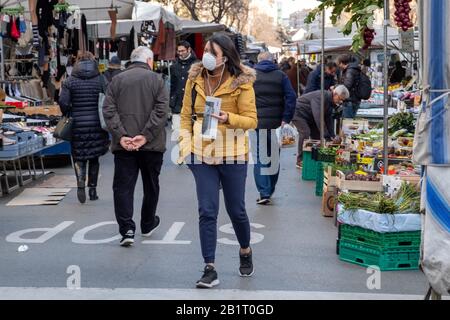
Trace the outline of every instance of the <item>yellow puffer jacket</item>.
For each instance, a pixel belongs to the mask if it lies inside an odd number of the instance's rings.
[[[205,81],[202,75],[204,69],[201,62],[192,65],[189,74],[189,78],[186,84],[185,93],[181,113],[180,148],[180,157],[183,159],[192,153],[196,155],[206,162],[216,163],[222,159],[241,159],[246,157],[249,151],[248,142],[248,130],[257,128],[257,115],[253,85],[256,78],[256,72],[252,69],[242,65],[241,66],[243,73],[237,77],[229,77],[215,92],[214,97],[222,99],[221,104],[221,110],[228,113],[228,122],[224,124],[218,124],[218,138],[214,140],[206,139],[201,136],[202,122],[203,118],[199,116],[192,127],[192,90],[195,86],[197,93],[195,104],[195,113],[200,115],[204,112],[206,100],[205,87]]]

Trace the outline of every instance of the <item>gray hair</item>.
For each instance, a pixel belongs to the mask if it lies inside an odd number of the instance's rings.
[[[273,56],[270,52],[266,51],[265,52],[261,52],[258,56],[258,62],[265,61],[265,60],[270,61],[274,61]]]
[[[348,89],[343,85],[339,85],[334,89],[334,93],[340,96],[343,100],[347,100],[349,98],[350,94]]]
[[[153,61],[154,56],[153,52],[148,47],[142,46],[140,46],[138,47],[132,51],[131,56],[130,58],[131,62],[140,62],[147,63],[148,59],[152,59]]]

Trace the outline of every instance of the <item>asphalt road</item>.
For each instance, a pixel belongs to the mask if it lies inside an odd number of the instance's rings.
[[[160,181],[161,190],[158,212],[162,221],[161,226],[150,239],[143,239],[137,233],[135,247],[125,248],[118,246],[118,230],[115,222],[112,193],[113,158],[110,154],[101,159],[101,174],[99,190],[100,200],[82,205],[77,202],[75,188],[56,206],[4,206],[21,191],[0,200],[0,298],[20,296],[24,288],[55,288],[54,295],[42,292],[43,296],[54,297],[62,293],[58,290],[77,283],[83,288],[101,288],[105,299],[112,288],[178,291],[187,289],[186,297],[199,278],[203,267],[198,234],[198,216],[194,180],[186,166],[178,166],[170,162],[170,150],[166,153]],[[221,283],[218,289],[232,289],[239,293],[230,297],[248,298],[261,291],[273,298],[280,297],[282,292],[302,292],[303,296],[308,296],[308,292],[317,294],[338,293],[352,294],[355,298],[370,294],[382,294],[423,296],[428,288],[426,279],[420,271],[381,272],[380,289],[369,289],[367,283],[370,276],[365,268],[340,261],[336,253],[336,242],[337,230],[331,218],[323,218],[320,212],[321,199],[314,195],[314,183],[301,181],[300,171],[295,168],[295,148],[282,150],[282,167],[273,205],[261,207],[256,205],[257,194],[253,178],[253,168],[249,166],[246,197],[248,213],[252,224],[255,273],[251,279],[238,277],[238,248],[234,235],[229,233],[230,223],[222,201],[220,214],[216,265]],[[25,243],[12,234],[21,230],[35,228],[53,228],[59,225],[62,230],[41,243]],[[135,220],[138,226],[142,187],[139,180],[135,195]],[[57,174],[72,174],[71,167],[52,170]],[[35,239],[42,235],[42,231],[25,234],[24,238]],[[29,247],[28,251],[19,253],[17,249],[23,243]],[[72,280],[80,273],[79,282]],[[213,297],[204,292],[204,298]]]

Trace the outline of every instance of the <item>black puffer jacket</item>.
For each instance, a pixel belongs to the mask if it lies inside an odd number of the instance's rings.
[[[350,96],[348,100],[354,103],[359,103],[362,101],[356,95],[356,90],[360,80],[361,74],[361,69],[358,62],[353,62],[349,64],[347,68],[343,71],[341,80],[342,84],[346,86],[350,93]]]
[[[73,125],[72,148],[72,154],[75,161],[83,161],[95,158],[105,154],[108,150],[109,146],[109,138],[108,133],[101,128],[98,111],[98,97],[101,90],[101,86],[97,64],[95,61],[80,61],[75,66],[70,77],[66,81],[63,85],[59,101],[60,107],[63,114],[67,114],[70,110],[74,121]]]

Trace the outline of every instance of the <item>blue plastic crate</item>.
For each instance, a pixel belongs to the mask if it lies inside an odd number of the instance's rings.
[[[3,158],[10,158],[17,157],[19,154],[19,144],[15,143],[17,144],[2,146],[4,147],[0,148],[0,159]]]

